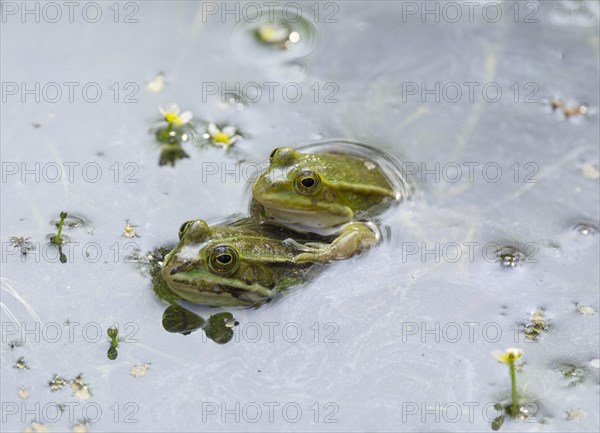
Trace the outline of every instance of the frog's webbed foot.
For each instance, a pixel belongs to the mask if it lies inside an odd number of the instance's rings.
[[[363,252],[379,242],[379,235],[375,230],[370,228],[367,224],[359,222],[352,222],[343,226],[340,230],[340,234],[330,243],[309,242],[302,244],[292,239],[287,239],[285,242],[301,251],[295,258],[296,263],[315,262],[326,262],[346,259]]]

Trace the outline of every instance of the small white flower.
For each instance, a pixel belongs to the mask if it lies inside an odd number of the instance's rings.
[[[236,142],[240,137],[236,127],[229,125],[226,126],[221,129],[214,123],[209,123],[207,127],[207,133],[203,135],[205,139],[210,139],[213,145],[228,148]]]
[[[499,361],[506,364],[513,362],[518,359],[522,356],[522,350],[517,348],[508,348],[505,352],[497,351],[492,352],[492,355]]]
[[[158,108],[164,118],[168,123],[177,127],[181,126],[190,122],[193,117],[191,111],[186,111],[182,113],[179,108],[176,104],[171,104],[167,110],[165,110],[161,107]]]

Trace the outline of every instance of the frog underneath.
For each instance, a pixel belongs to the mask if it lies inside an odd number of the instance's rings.
[[[307,281],[323,269],[323,265],[338,258],[337,252],[328,252],[330,238],[292,232],[286,228],[273,225],[250,218],[244,218],[225,225],[208,226],[203,220],[190,221],[183,224],[180,230],[180,242],[165,258],[161,274],[170,289],[181,298],[194,303],[220,307],[241,306],[257,306],[270,300],[282,291]],[[353,254],[364,251],[355,246]]]

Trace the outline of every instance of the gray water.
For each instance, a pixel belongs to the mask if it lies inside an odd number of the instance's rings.
[[[3,432],[47,427],[48,431],[309,431],[491,431],[490,423],[498,414],[493,405],[510,399],[509,369],[490,354],[513,346],[524,350],[517,373],[518,389],[532,416],[526,420],[506,419],[501,431],[599,431],[599,235],[594,229],[599,221],[599,73],[598,2],[481,2],[471,8],[465,3],[438,3],[439,16],[422,14],[433,2],[302,2],[302,16],[313,31],[290,50],[270,49],[253,40],[248,8],[221,17],[224,8],[235,11],[235,3],[166,1],[80,4],[69,19],[69,7],[38,4],[39,14],[21,15],[22,2],[2,2],[2,44],[1,183],[2,298],[1,392]],[[179,225],[189,219],[215,220],[247,210],[247,174],[278,145],[300,146],[331,137],[366,142],[402,161],[413,186],[412,198],[382,223],[390,227],[391,239],[365,256],[335,264],[313,282],[260,309],[231,310],[238,322],[231,343],[215,344],[200,331],[187,336],[167,333],[160,324],[165,305],[153,294],[149,277],[130,256],[176,242]],[[195,119],[236,126],[244,135],[228,152],[216,147],[199,148],[189,141],[183,145],[190,157],[170,166],[158,166],[160,147],[148,129],[170,102],[192,112]],[[85,218],[84,226],[64,229],[71,242],[62,249],[68,263],[61,263],[46,236],[57,231],[52,223],[62,210]],[[515,245],[524,252],[515,267],[503,267],[496,261],[496,248]],[[546,328],[531,342],[522,331],[536,309],[544,310]],[[108,360],[106,328],[117,323],[121,338],[116,361]],[[70,383],[53,392],[48,385],[55,373],[72,382],[80,373],[88,387],[75,393]],[[219,92],[236,88],[246,89],[247,104],[223,102]],[[34,250],[23,256],[9,238],[28,237]],[[151,93],[146,85],[160,73],[165,75],[165,89]],[[586,114],[564,116],[564,107],[586,107]],[[127,221],[134,225],[138,238],[122,236]],[[202,308],[194,310],[206,316],[221,310]],[[580,222],[593,225],[589,230],[573,229]],[[22,356],[29,368],[13,368]],[[295,3],[281,3],[293,15]],[[552,110],[553,97],[563,104]]]

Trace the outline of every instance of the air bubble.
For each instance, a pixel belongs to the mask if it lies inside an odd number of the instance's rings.
[[[60,246],[65,245],[71,242],[71,238],[63,233],[60,238]],[[46,239],[52,244],[55,244],[56,233],[50,233],[46,235]]]
[[[572,387],[579,385],[584,382],[588,374],[588,370],[584,367],[575,363],[569,362],[558,362],[553,365],[553,370],[559,372],[565,379],[567,386]]]
[[[240,23],[234,31],[231,41],[233,50],[241,57],[251,62],[268,63],[284,63],[294,59],[298,59],[306,56],[312,52],[316,43],[317,30],[312,22],[301,16],[293,17],[295,21],[291,21],[282,8],[274,8],[272,12],[256,22],[251,23],[247,21]]]
[[[596,235],[598,232],[598,227],[592,223],[588,222],[579,222],[573,226],[573,230],[577,231],[580,234],[584,236]]]
[[[507,268],[511,268],[515,267],[524,261],[526,254],[517,248],[513,246],[505,246],[498,249],[496,253],[497,260],[501,266]]]
[[[80,228],[88,225],[87,219],[83,217],[76,214],[73,214],[69,212],[67,217],[65,219],[63,224],[63,228]],[[60,218],[56,218],[50,222],[54,226],[58,229],[60,222]]]

